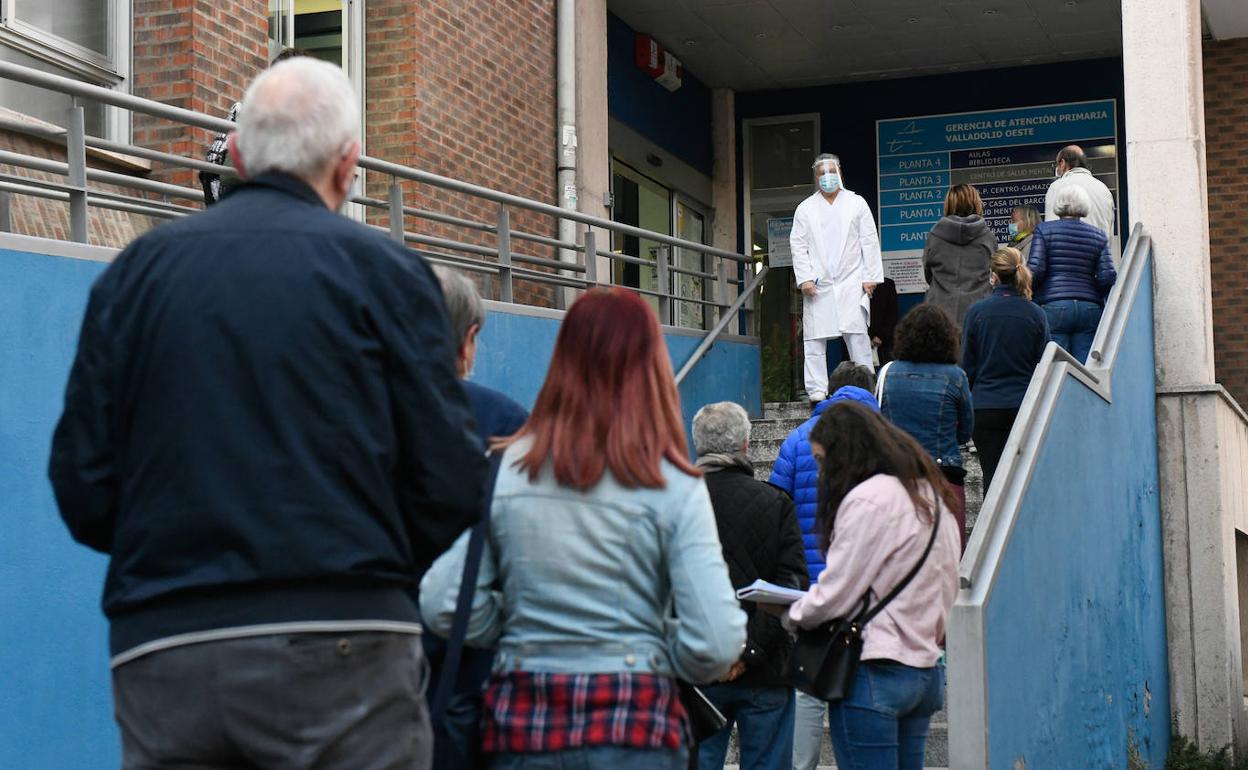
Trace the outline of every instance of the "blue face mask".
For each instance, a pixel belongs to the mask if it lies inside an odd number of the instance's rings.
[[[1019,230],[1019,225],[1015,222],[1011,221],[1008,225],[1008,232],[1011,238],[1018,236]]]
[[[835,193],[840,187],[840,179],[838,174],[829,172],[819,176],[818,183],[820,190],[826,193]]]

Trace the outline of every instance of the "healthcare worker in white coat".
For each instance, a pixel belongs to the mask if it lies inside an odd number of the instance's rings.
[[[818,190],[797,206],[790,236],[790,242],[795,280],[803,295],[804,378],[807,396],[814,403],[828,397],[827,344],[829,340],[843,338],[853,362],[872,367],[871,343],[868,334],[870,296],[884,277],[879,239],[874,219],[865,199],[844,187],[839,159],[833,154],[820,154],[812,166]]]

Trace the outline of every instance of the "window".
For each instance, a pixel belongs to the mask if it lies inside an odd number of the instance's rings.
[[[689,197],[653,179],[618,159],[613,159],[613,221],[706,244],[707,208]],[[699,302],[680,301],[682,297],[692,299],[709,299],[710,287],[703,278],[679,270],[705,272],[711,262],[702,254],[635,236],[612,233],[612,247],[614,252],[654,262],[661,252],[667,255],[669,265],[676,268],[669,273],[670,290],[673,296],[671,317],[660,319],[662,324],[690,328],[709,328],[715,317]],[[613,283],[656,293],[660,288],[656,267],[616,261],[613,265]],[[643,294],[657,313],[659,300],[651,294]]]
[[[283,50],[292,47],[306,51],[316,58],[341,66],[355,87],[359,103],[362,136],[366,136],[364,123],[366,111],[363,99],[364,85],[364,0],[269,0],[269,51],[271,59]],[[353,184],[352,195],[362,195],[366,187],[365,172],[361,171]],[[350,203],[346,212],[354,218],[362,219],[365,211],[358,204]]]
[[[358,0],[269,0],[270,59],[284,49],[292,47],[304,50],[317,58],[342,66],[347,72],[353,83],[359,85],[362,74],[362,2]]]
[[[111,88],[124,88],[127,84],[130,55],[130,0],[0,0],[0,60],[25,66]],[[16,83],[0,81],[0,102],[9,108],[57,125],[64,125],[70,99],[63,95]],[[126,140],[129,121],[122,111],[91,103],[83,103],[88,134]]]

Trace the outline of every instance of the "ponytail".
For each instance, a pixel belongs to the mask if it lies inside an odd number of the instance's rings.
[[[1027,299],[1032,299],[1032,273],[1023,261],[1020,251],[1008,246],[999,249],[991,256],[991,270],[997,277],[999,284],[1012,288],[1020,295]]]

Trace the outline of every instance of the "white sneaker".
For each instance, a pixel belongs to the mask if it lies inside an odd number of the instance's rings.
[[[827,395],[822,393],[816,393],[809,396],[809,399],[812,404],[816,404],[823,401],[827,398]]]

